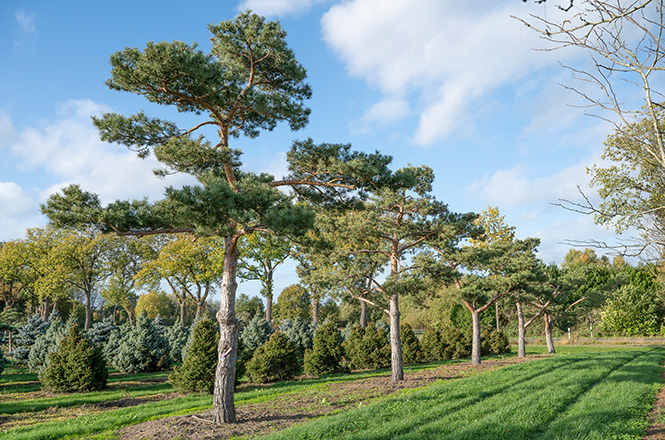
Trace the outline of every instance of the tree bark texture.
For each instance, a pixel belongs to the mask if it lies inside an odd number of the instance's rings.
[[[319,298],[312,294],[311,299],[311,305],[312,323],[314,327],[318,326],[319,304]]]
[[[499,307],[498,302],[495,302],[495,312],[496,330],[497,332],[501,330],[500,325],[500,320]]]
[[[367,324],[367,305],[364,301],[360,301],[361,306],[360,323],[360,324],[363,329],[366,328]]]
[[[551,354],[557,353],[555,351],[552,335],[552,323],[549,316],[546,312],[544,315],[545,327],[545,337],[548,353]]]
[[[89,330],[92,320],[92,309],[91,298],[92,294],[91,290],[86,289],[85,294],[86,303],[85,304],[85,321],[84,328],[85,330]]]
[[[473,328],[471,361],[472,365],[479,365],[481,362],[481,341],[480,318],[480,314],[478,310],[472,310],[472,328]]]
[[[517,301],[516,303],[518,322],[518,350],[517,357],[522,358],[526,357],[525,344],[526,346],[525,335],[525,330],[524,315],[521,301]]]
[[[237,272],[238,252],[235,238],[228,235],[225,240],[223,279],[221,287],[221,295],[220,308],[216,315],[220,329],[220,336],[218,348],[218,358],[213,399],[213,418],[218,423],[236,423],[236,415],[234,403],[234,387],[238,347],[239,323],[235,315],[235,297],[237,285],[236,278]]]
[[[393,382],[404,380],[402,350],[399,325],[400,317],[398,298],[398,294],[396,292],[390,296],[390,334],[391,356],[391,378]]]
[[[272,324],[272,311],[273,301],[272,294],[268,294],[270,295],[266,295],[266,304],[265,317],[267,322],[271,324]]]

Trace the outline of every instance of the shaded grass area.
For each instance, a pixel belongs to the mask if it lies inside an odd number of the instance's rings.
[[[661,363],[665,357],[665,349],[635,349],[618,351],[614,349],[584,352],[522,364],[488,372],[478,376],[434,385],[422,391],[405,393],[400,396],[297,426],[263,438],[268,439],[320,439],[371,440],[388,439],[609,439],[613,438],[636,439],[644,437],[648,423],[647,416],[660,383]]]

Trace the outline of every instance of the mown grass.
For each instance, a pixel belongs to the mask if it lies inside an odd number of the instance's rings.
[[[648,424],[647,416],[657,390],[661,384],[660,373],[665,351],[661,349],[615,350],[584,352],[508,367],[469,378],[433,385],[425,390],[408,393],[380,402],[330,416],[268,436],[263,439],[343,439],[347,440],[414,439],[638,439],[644,436]]]
[[[665,350],[644,348],[580,347],[567,346],[560,349],[561,355],[488,372],[457,380],[437,383],[422,390],[404,392],[355,409],[320,418],[314,421],[273,435],[269,439],[440,439],[527,439],[641,438],[646,428],[646,417],[659,386]],[[12,429],[0,434],[1,439],[105,438],[113,438],[113,431],[128,425],[163,417],[203,412],[211,409],[211,397],[207,395],[176,396],[172,398],[130,407],[99,411],[75,418],[69,417]],[[84,405],[121,398],[146,396],[153,392],[166,392],[166,383],[139,384],[141,380],[150,380],[155,375],[116,375],[110,381],[110,386],[123,388],[82,395],[63,395],[23,402],[19,400],[0,403],[0,414],[10,411],[26,411],[28,415],[53,406],[77,408]],[[352,381],[389,373],[381,370],[274,384],[270,386],[244,387],[236,393],[236,405],[240,406],[286,398],[297,398],[298,394],[326,394],[329,383]],[[10,371],[11,378],[2,375],[0,385],[26,379],[19,373]],[[406,367],[412,370],[437,367],[443,363]],[[529,352],[543,352],[540,347],[529,347]]]

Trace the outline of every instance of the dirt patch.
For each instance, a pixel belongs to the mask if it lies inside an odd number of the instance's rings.
[[[276,398],[268,402],[243,405],[236,408],[238,422],[231,425],[219,425],[212,422],[211,412],[200,414],[159,419],[126,427],[116,432],[118,438],[126,440],[169,440],[182,439],[193,440],[226,439],[237,436],[266,434],[326,414],[358,406],[404,389],[420,388],[439,380],[448,380],[473,375],[496,368],[532,360],[544,355],[534,355],[524,359],[512,358],[484,361],[480,366],[473,366],[468,362],[446,365],[436,368],[405,373],[405,380],[397,383],[392,382],[389,375],[385,376],[365,378],[352,381],[332,383],[313,392],[303,393],[290,393]]]
[[[665,440],[665,387],[661,387],[657,394],[654,407],[649,416],[650,427],[648,429],[644,440]],[[661,376],[665,382],[665,371]]]

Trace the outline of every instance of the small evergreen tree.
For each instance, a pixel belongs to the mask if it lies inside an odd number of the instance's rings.
[[[86,337],[90,340],[93,345],[103,347],[108,343],[110,338],[113,333],[117,331],[118,327],[112,323],[112,317],[108,317],[101,321],[95,322],[91,327],[86,333]]]
[[[58,392],[81,392],[98,390],[106,386],[108,371],[100,348],[93,345],[82,335],[76,323],[70,327],[68,334],[61,342],[57,351],[53,352],[49,355],[49,361],[40,378],[46,390]]]
[[[353,325],[350,330],[347,339],[344,341],[343,346],[344,352],[350,368],[355,369],[363,368],[361,361],[362,355],[362,341],[365,331],[365,329],[359,325]]]
[[[423,361],[438,361],[446,358],[445,351],[447,347],[443,342],[440,332],[434,328],[427,328],[422,337],[420,342],[422,353]]]
[[[403,353],[403,360],[405,364],[417,363],[422,361],[422,351],[418,340],[412,328],[409,324],[405,323],[400,325],[400,334]]]
[[[66,325],[62,320],[57,310],[54,310],[51,314],[48,321],[49,325],[45,333],[37,337],[29,352],[28,359],[28,367],[31,372],[41,373],[47,364],[49,354],[57,350],[61,340],[67,335],[68,327],[74,323],[73,318]]]
[[[446,325],[440,333],[441,341],[442,344],[445,348],[443,353],[444,355],[443,359],[456,359],[471,357],[472,341],[472,335],[470,331],[466,334],[463,333],[457,329]]]
[[[188,327],[182,325],[179,319],[173,325],[167,328],[164,334],[169,344],[170,350],[169,355],[173,363],[179,363],[183,361],[182,353],[189,340],[190,333],[191,333]]]
[[[312,348],[305,351],[304,361],[305,371],[308,375],[315,376],[320,376],[333,373],[348,371],[343,365],[343,353],[341,335],[334,322],[328,321],[317,329],[314,335]]]
[[[503,332],[495,330],[488,335],[482,342],[482,355],[500,354],[511,353],[511,348],[509,338]]]
[[[102,346],[102,351],[104,355],[107,365],[113,365],[113,360],[115,357],[122,342],[126,339],[132,328],[132,327],[129,323],[125,323],[112,329],[108,337],[108,341]]]
[[[136,324],[122,341],[113,360],[113,365],[117,368],[124,372],[132,373],[158,371],[168,368],[170,364],[168,342],[165,337],[160,334],[148,317],[147,313],[144,310],[137,319]]]
[[[218,358],[217,347],[219,336],[216,324],[212,321],[208,319],[203,319],[196,324],[192,331],[192,342],[187,351],[188,355],[181,366],[176,366],[170,378],[175,388],[182,392],[206,392],[212,394],[214,389],[215,373]]]
[[[270,336],[274,331],[273,327],[268,323],[264,317],[257,315],[243,328],[240,338],[247,353],[253,353],[259,347],[266,343]]]
[[[282,332],[276,332],[271,335],[269,340],[255,351],[254,355],[247,365],[247,372],[251,381],[257,383],[264,383],[291,379],[300,373],[302,369],[296,345],[291,342]]]
[[[314,334],[314,330],[309,321],[303,319],[297,316],[296,318],[283,320],[279,325],[280,331],[284,333],[290,341],[296,345],[298,349],[300,357],[303,357],[306,350],[312,348]]]
[[[11,354],[16,360],[18,362],[24,364],[28,361],[30,351],[38,336],[45,334],[49,326],[48,322],[42,319],[38,313],[28,318],[26,323],[19,329],[17,334],[13,341],[14,343],[14,348]]]
[[[382,328],[372,325],[368,325],[364,333],[361,344],[360,349],[361,354],[360,359],[360,368],[371,369],[385,368],[391,366],[391,351],[388,336]]]

